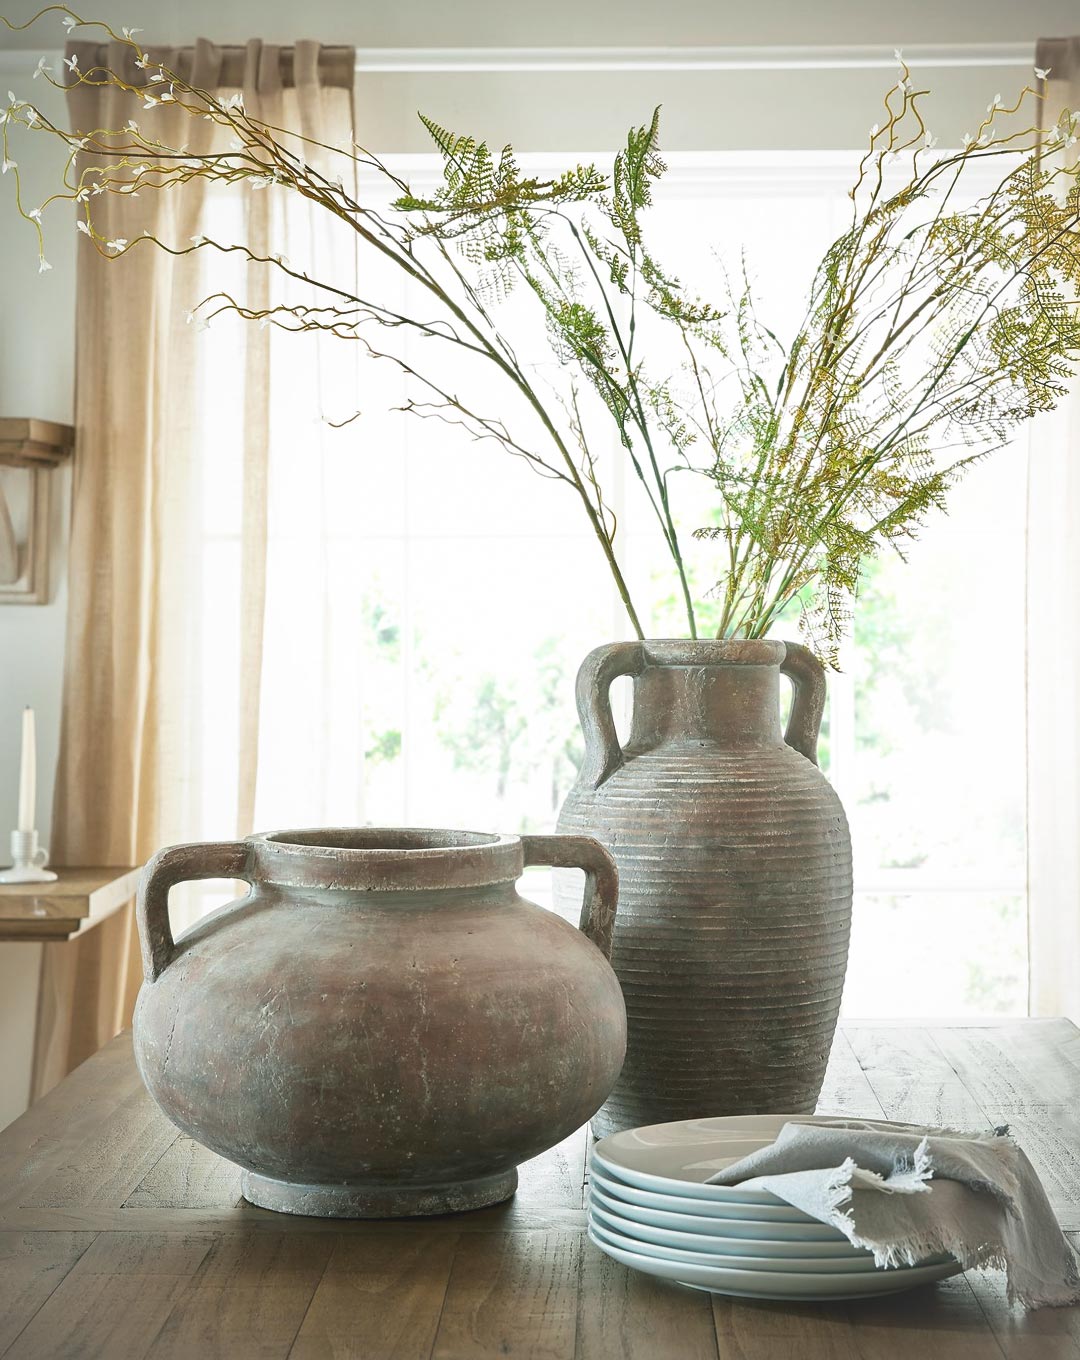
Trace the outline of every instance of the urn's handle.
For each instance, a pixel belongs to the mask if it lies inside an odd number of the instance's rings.
[[[793,700],[785,733],[785,742],[803,755],[814,764],[818,764],[817,745],[827,694],[825,670],[820,660],[807,647],[794,643],[786,643],[786,655],[780,666],[781,672],[791,679],[793,687]]]
[[[579,670],[576,683],[577,708],[585,742],[585,755],[579,778],[590,788],[598,788],[622,763],[623,753],[618,740],[610,703],[610,686],[619,676],[640,674],[645,664],[644,649],[640,642],[621,642],[601,646],[588,653]]]
[[[163,848],[152,857],[143,870],[139,883],[136,902],[136,917],[141,947],[144,976],[147,983],[153,983],[169,964],[176,950],[168,913],[169,890],[180,882],[211,878],[242,879],[250,882],[249,869],[250,843],[243,841],[215,843],[189,843]]]
[[[609,960],[618,900],[618,872],[613,857],[599,842],[589,836],[557,835],[523,835],[521,839],[525,866],[545,866],[584,869],[586,876],[584,895],[579,928]]]

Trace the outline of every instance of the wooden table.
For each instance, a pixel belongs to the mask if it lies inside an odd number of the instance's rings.
[[[135,895],[139,870],[131,867],[58,868],[56,881],[38,883],[0,884],[0,942],[20,941],[67,940],[83,932],[128,903]]]
[[[518,1356],[541,1360],[1076,1360],[1080,1355],[1080,1308],[1023,1313],[1006,1306],[1000,1274],[972,1274],[889,1298],[824,1306],[727,1300],[656,1281],[613,1263],[584,1239],[585,1131],[523,1168],[519,1193],[508,1205],[444,1219],[372,1224],[295,1219],[252,1208],[239,1201],[239,1171],[178,1133],[154,1107],[136,1075],[127,1037],[122,1035],[0,1136],[0,1355],[9,1360],[177,1358],[419,1360]],[[823,1111],[980,1127],[1009,1122],[1039,1169],[1063,1225],[1080,1242],[1080,1033],[1065,1020],[984,1023],[848,1024],[838,1037],[820,1107]]]

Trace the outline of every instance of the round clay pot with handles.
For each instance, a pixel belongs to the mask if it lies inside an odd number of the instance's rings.
[[[255,1204],[284,1212],[335,1217],[373,1217],[436,1214],[494,1204],[514,1193],[518,1164],[550,1147],[588,1120],[611,1090],[623,1061],[627,1025],[620,986],[608,962],[617,898],[617,875],[611,858],[593,839],[577,836],[506,836],[450,831],[363,828],[277,832],[234,842],[174,846],[157,853],[143,873],[136,905],[145,977],[135,1012],[134,1039],[139,1071],[158,1105],[185,1133],[243,1168],[242,1193]],[[526,865],[574,866],[587,871],[580,929],[518,896],[515,885]],[[183,880],[232,877],[250,883],[249,895],[216,911],[174,941],[168,919],[168,889]]]

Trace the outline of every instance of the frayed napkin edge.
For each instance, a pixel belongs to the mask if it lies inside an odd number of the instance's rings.
[[[853,1184],[857,1176],[876,1183],[873,1188],[890,1193],[914,1193],[930,1191],[934,1170],[926,1139],[916,1149],[912,1165],[899,1164],[888,1179],[864,1170],[849,1156],[826,1186],[826,1207],[833,1225],[840,1230],[854,1247],[871,1251],[877,1268],[886,1269],[917,1265],[931,1256],[950,1255],[963,1270],[996,1270],[1005,1274],[1007,1302],[1028,1308],[1073,1306],[1080,1302],[1080,1258],[1064,1234],[1063,1241],[1070,1254],[1066,1269],[1066,1293],[1050,1296],[1017,1288],[1006,1256],[999,1243],[985,1242],[973,1245],[946,1231],[910,1236],[885,1244],[862,1237],[854,1222]],[[906,1186],[889,1189],[894,1176],[912,1178]],[[1010,1136],[1006,1127],[999,1136]]]

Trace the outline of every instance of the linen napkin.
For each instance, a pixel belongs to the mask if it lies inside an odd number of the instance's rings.
[[[810,1124],[795,1119],[785,1124],[775,1142],[708,1178],[711,1184],[766,1190],[822,1222],[838,1228],[854,1246],[871,1250],[879,1268],[913,1263],[937,1253],[951,1254],[964,1268],[991,1267],[1006,1270],[1008,1298],[1029,1308],[1080,1303],[1080,1261],[1059,1227],[1036,1171],[1004,1127],[991,1131],[964,1132],[883,1121],[834,1118]]]

